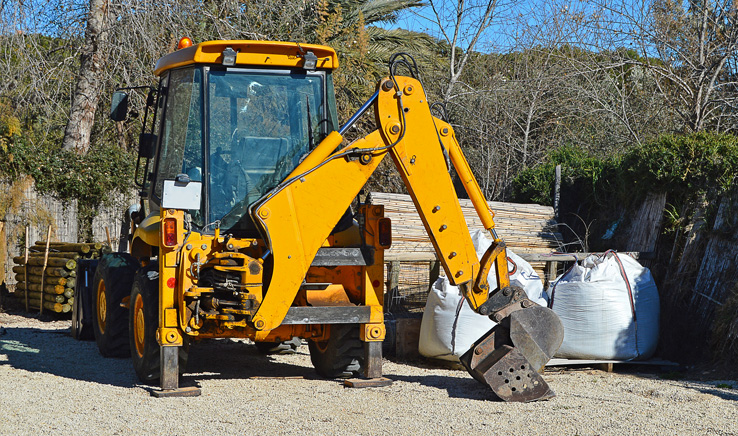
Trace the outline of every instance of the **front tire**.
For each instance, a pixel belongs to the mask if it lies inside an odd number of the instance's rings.
[[[154,262],[141,270],[136,274],[131,291],[129,322],[129,331],[130,353],[132,358],[134,369],[140,381],[147,384],[153,384],[160,380],[161,356],[160,346],[156,339],[156,332],[159,326],[158,304],[159,300],[158,277],[158,264]],[[183,373],[186,367],[188,358],[189,344],[185,336],[183,346],[179,347],[179,374]]]
[[[96,269],[93,281],[93,301],[95,312],[92,320],[94,336],[101,355],[105,357],[129,357],[130,353],[128,342],[128,310],[120,306],[123,299],[130,295],[133,278],[140,265],[137,260],[127,253],[110,253],[103,256]]]
[[[364,344],[359,338],[359,327],[354,324],[332,324],[330,328],[329,337],[327,341],[322,342],[308,341],[311,360],[317,373],[321,376],[327,378],[348,378],[360,376],[363,372],[364,360]]]

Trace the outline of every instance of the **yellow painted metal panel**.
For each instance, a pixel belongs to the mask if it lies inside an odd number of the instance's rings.
[[[264,228],[274,260],[272,280],[260,307],[253,319],[254,325],[261,331],[257,335],[257,339],[267,335],[269,330],[276,328],[282,321],[294,299],[313,259],[340,217],[387,153],[383,151],[375,154],[369,163],[363,165],[360,160],[341,157],[334,159],[330,157],[320,164],[315,166],[313,171],[306,173],[254,208],[253,216]],[[381,137],[375,132],[335,153],[336,156],[353,148],[368,149],[383,145]]]
[[[160,223],[161,219],[158,212],[155,212],[148,215],[140,224],[136,229],[133,236],[134,239],[140,239],[150,246],[157,247],[159,246],[159,237]]]
[[[334,50],[326,46],[311,44],[300,44],[291,42],[258,41],[244,40],[221,40],[203,42],[194,46],[173,52],[159,59],[154,70],[157,76],[170,69],[195,64],[222,64],[222,51],[228,47],[238,52],[236,66],[284,67],[292,68],[301,67],[303,62],[302,56],[310,50],[318,57],[317,68],[322,69],[334,69],[338,67],[338,59]]]

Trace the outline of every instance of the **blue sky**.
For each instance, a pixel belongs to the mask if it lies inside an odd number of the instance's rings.
[[[509,51],[521,46],[529,47],[554,41],[556,45],[568,44],[593,47],[600,42],[594,40],[597,35],[609,34],[617,40],[618,31],[633,23],[637,24],[639,20],[624,20],[625,15],[639,15],[638,7],[651,2],[644,0],[600,1],[598,5],[586,0],[499,0],[491,26],[484,31],[476,47],[477,51],[488,53]],[[402,28],[426,33],[445,40],[433,12],[429,6],[403,11],[396,23],[383,23],[382,28]],[[436,1],[440,6],[443,26],[448,36],[452,36],[457,1]],[[463,27],[466,31],[458,46],[466,47],[471,38],[473,27],[468,24],[478,22],[483,10],[477,8],[465,21],[468,25]],[[485,1],[466,0],[467,5],[471,3],[483,4]],[[621,41],[621,46],[628,44]]]

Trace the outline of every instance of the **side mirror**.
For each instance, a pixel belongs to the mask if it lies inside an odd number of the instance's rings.
[[[126,120],[128,113],[128,93],[121,91],[114,91],[111,101],[110,118],[114,121],[122,121]]]
[[[139,156],[147,159],[151,159],[154,157],[155,153],[156,135],[149,133],[142,133],[139,137]]]

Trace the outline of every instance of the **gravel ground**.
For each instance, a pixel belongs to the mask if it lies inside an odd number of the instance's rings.
[[[395,382],[391,387],[364,389],[347,389],[338,381],[318,379],[314,374],[306,345],[294,356],[261,356],[251,344],[230,340],[205,341],[191,347],[190,362],[183,384],[198,384],[202,389],[201,397],[158,399],[149,395],[150,388],[139,384],[128,359],[103,359],[92,342],[77,342],[68,335],[70,321],[42,321],[16,314],[0,313],[0,435],[133,434],[208,435],[226,434],[353,435],[401,434],[406,435],[456,434],[487,435],[738,435],[738,380],[664,380],[655,373],[608,373],[590,369],[546,371],[545,378],[559,396],[548,401],[523,404],[495,402],[492,393],[463,371],[416,366],[385,361],[384,374]]]

